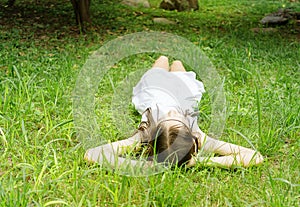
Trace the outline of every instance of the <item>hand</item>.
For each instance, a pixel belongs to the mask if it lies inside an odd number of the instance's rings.
[[[257,165],[262,163],[263,161],[263,156],[258,152],[248,149],[250,150],[240,152],[240,154],[238,156],[240,160],[240,162],[244,167],[248,167],[252,165]]]

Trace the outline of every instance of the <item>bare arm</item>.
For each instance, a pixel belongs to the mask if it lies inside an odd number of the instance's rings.
[[[254,150],[244,147],[233,144],[218,140],[212,138],[206,135],[201,131],[200,135],[200,140],[203,152],[210,152],[218,154],[224,156],[218,157],[199,157],[195,160],[191,161],[190,165],[195,165],[196,161],[201,162],[205,162],[209,165],[220,165],[225,167],[238,166],[248,167],[252,165],[257,165],[263,162],[263,158],[261,154]]]
[[[126,158],[120,157],[121,151],[122,153],[122,148],[125,147],[132,146],[136,144],[140,141],[139,135],[137,132],[135,135],[127,139],[118,141],[116,142],[110,143],[93,148],[88,149],[85,154],[85,159],[91,162],[96,162],[100,164],[100,165],[107,164],[111,167],[113,168],[117,168],[122,166],[123,165],[129,165],[134,166],[141,163],[137,160],[133,160]],[[146,163],[150,164],[150,161]]]

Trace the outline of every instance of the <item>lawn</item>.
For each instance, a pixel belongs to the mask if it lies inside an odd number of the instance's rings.
[[[70,1],[37,1],[23,0],[17,1],[14,9],[4,8],[5,0],[0,0],[0,132],[0,206],[274,206],[300,206],[300,29],[299,22],[292,22],[268,32],[252,30],[262,27],[259,22],[264,15],[278,10],[278,8],[292,8],[300,12],[299,1],[236,1],[232,0],[220,1],[200,0],[200,10],[192,12],[163,11],[157,8],[159,1],[151,1],[152,8],[145,9],[125,7],[113,1],[92,2],[92,12],[93,24],[86,34],[78,34]],[[72,93],[81,69],[90,55],[107,42],[123,35],[143,31],[162,31],[184,37],[202,50],[210,59],[223,80],[227,103],[227,113],[226,126],[220,139],[248,147],[255,146],[265,158],[265,162],[258,167],[225,169],[214,167],[207,167],[200,164],[191,169],[173,169],[160,174],[142,177],[124,176],[86,162],[83,158],[85,150],[83,140],[78,138],[73,120]],[[159,53],[144,53],[123,59],[111,68],[99,84],[98,91],[95,95],[96,104],[95,111],[101,131],[101,136],[107,140],[125,139],[128,134],[128,127],[132,130],[137,126],[139,117],[132,109],[130,102],[125,103],[131,112],[128,118],[128,125],[120,124],[115,116],[119,113],[112,107],[116,91],[121,90],[126,77],[142,68],[148,68]],[[200,125],[207,133],[211,120],[210,115],[211,111],[209,95],[205,94],[200,109]],[[153,17],[165,17],[177,23],[166,25],[152,23]]]

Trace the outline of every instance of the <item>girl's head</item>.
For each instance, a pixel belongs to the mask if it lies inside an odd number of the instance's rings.
[[[151,113],[151,109],[147,109],[145,112],[147,117],[148,122],[142,122],[140,125],[138,130],[141,135],[142,146],[146,148],[147,153],[149,160],[157,160],[157,162],[164,162],[167,164],[180,166],[187,163],[198,151],[198,142],[197,137],[193,135],[186,117],[174,111],[169,112],[167,116],[155,123]]]

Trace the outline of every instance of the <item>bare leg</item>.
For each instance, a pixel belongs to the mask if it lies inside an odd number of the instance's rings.
[[[170,68],[170,72],[186,72],[186,71],[181,61],[177,60],[173,62]]]
[[[165,56],[160,56],[155,62],[152,67],[156,67],[164,69],[168,71],[169,71],[169,62],[167,57]]]

